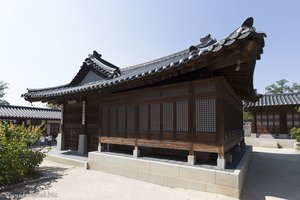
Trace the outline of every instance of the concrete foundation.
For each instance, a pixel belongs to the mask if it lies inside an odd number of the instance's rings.
[[[51,155],[47,155],[45,158],[45,159],[50,161],[59,163],[81,168],[88,169],[88,163],[86,161],[82,161],[74,159],[58,156]]]
[[[245,137],[245,141],[247,145],[251,145],[255,147],[259,147],[274,148],[289,148],[293,149],[294,147],[294,143],[297,141],[293,139],[280,139],[274,138],[271,136],[262,136],[262,135],[258,138],[256,138],[254,134],[250,137]]]
[[[81,135],[83,134],[79,135],[78,148],[78,153],[79,155],[83,155],[87,154],[87,135]]]
[[[188,159],[187,160],[189,165],[195,165],[196,161],[196,157],[193,155],[188,155]]]
[[[103,152],[104,148],[103,144],[102,146],[101,143],[98,143],[98,150],[99,152]]]
[[[56,140],[57,142],[56,149],[60,151],[63,150],[64,150],[65,145],[64,144],[64,137],[63,133],[58,133]]]
[[[138,147],[135,147],[133,151],[133,157],[135,158],[140,157],[140,150],[138,150]]]
[[[220,169],[225,169],[226,165],[226,159],[224,158],[219,158],[218,156],[217,163],[217,168]]]
[[[232,171],[226,170],[217,170],[204,168],[197,166],[191,166],[179,164],[174,164],[166,162],[160,162],[147,159],[130,157],[119,154],[114,154],[107,152],[89,152],[88,160],[89,168],[92,170],[96,170],[128,177],[165,186],[183,188],[222,194],[233,197],[239,198],[241,192],[248,166],[249,161],[252,151],[252,147],[246,147],[246,151],[244,155],[236,169]],[[222,164],[225,168],[225,159],[220,159],[218,164]],[[194,160],[191,156],[190,160]]]

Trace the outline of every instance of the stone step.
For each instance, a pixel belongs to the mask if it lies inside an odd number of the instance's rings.
[[[83,161],[70,158],[64,157],[59,156],[51,155],[48,154],[45,159],[53,162],[64,164],[76,167],[85,168],[83,169],[88,169],[88,163],[87,161]]]

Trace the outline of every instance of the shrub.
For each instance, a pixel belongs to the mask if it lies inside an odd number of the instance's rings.
[[[0,186],[12,184],[30,179],[34,173],[34,169],[42,163],[45,154],[39,151],[29,147],[32,146],[38,141],[42,134],[41,126],[32,126],[26,127],[23,125],[17,125],[5,123],[3,124],[0,123]]]
[[[289,133],[292,139],[296,139],[299,143],[300,141],[300,128],[297,128],[295,127],[291,129]]]

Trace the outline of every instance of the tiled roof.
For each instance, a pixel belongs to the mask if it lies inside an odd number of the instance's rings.
[[[47,98],[62,96],[94,90],[102,89],[118,85],[151,76],[171,70],[177,70],[188,63],[198,59],[203,58],[208,55],[216,53],[235,44],[238,41],[252,37],[256,38],[257,37],[261,38],[267,36],[263,33],[258,33],[253,26],[253,18],[248,18],[242,25],[229,35],[218,42],[210,37],[210,35],[200,40],[200,44],[193,46],[188,49],[148,62],[141,64],[120,69],[114,66],[101,58],[101,55],[96,52],[85,61],[82,68],[86,68],[86,65],[93,66],[95,70],[106,76],[103,78],[99,78],[99,80],[83,84],[79,84],[80,81],[83,75],[79,75],[80,71],[71,83],[63,86],[57,87],[38,89],[28,89],[28,93],[21,95],[27,100],[31,101],[36,99]],[[85,74],[88,72],[82,70],[81,74]],[[260,44],[263,48],[264,44]],[[261,58],[258,55],[257,59]],[[263,39],[260,41],[263,43]]]
[[[0,119],[15,119],[19,118],[34,119],[47,119],[60,120],[61,118],[61,111],[56,109],[37,108],[33,107],[14,106],[8,105],[0,105]]]
[[[296,106],[300,106],[300,93],[287,93],[285,94],[266,94],[261,96],[258,101],[254,102],[255,103],[249,102],[245,102],[244,107],[244,108],[248,109],[249,108],[261,107],[274,106]]]

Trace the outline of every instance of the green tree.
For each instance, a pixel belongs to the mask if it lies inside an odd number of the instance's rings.
[[[6,101],[1,99],[5,94],[5,89],[9,88],[8,87],[8,84],[2,81],[0,81],[0,105],[9,105],[9,102]]]
[[[252,120],[252,114],[250,112],[244,111],[243,114],[243,122],[251,122]]]
[[[300,92],[300,83],[293,83],[292,87],[290,88],[294,91],[292,92]]]
[[[45,155],[42,151],[29,147],[34,145],[38,141],[42,134],[43,130],[40,126],[31,126],[27,127],[23,125],[17,125],[5,123],[3,125],[0,121],[0,187],[5,185],[12,184],[20,182],[25,181],[32,178],[35,174],[35,168],[41,164]]]
[[[60,109],[60,106],[56,104],[51,103],[47,103],[46,106],[46,108],[53,109]]]
[[[290,82],[285,79],[281,79],[274,84],[272,84],[266,87],[265,90],[268,92],[266,93],[275,94],[280,94],[284,93],[295,92],[300,91],[300,84],[294,83],[293,83],[292,87],[287,84]]]

